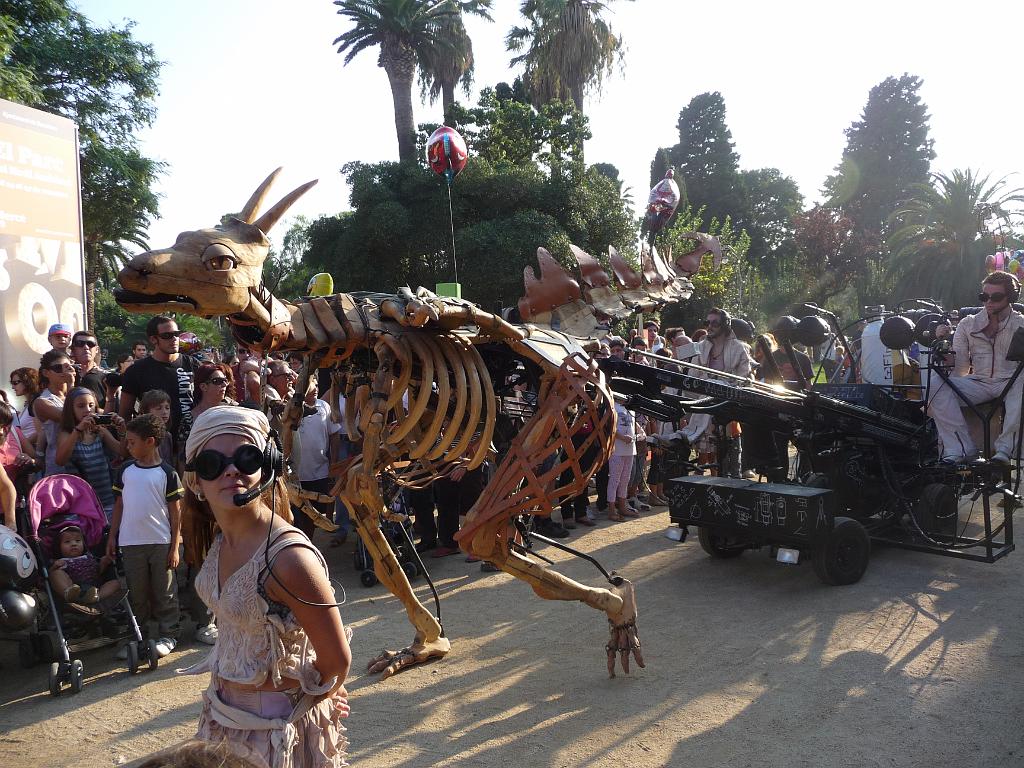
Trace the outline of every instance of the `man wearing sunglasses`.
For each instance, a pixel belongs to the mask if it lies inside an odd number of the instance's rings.
[[[1013,333],[1024,325],[1024,316],[1014,310],[1013,304],[1019,297],[1020,285],[1015,277],[1005,271],[995,271],[984,279],[978,299],[982,306],[981,311],[960,320],[953,338],[954,365],[953,384],[969,402],[976,404],[998,397],[1016,369],[1016,363],[1007,360],[1006,356]],[[963,403],[945,382],[932,393],[928,410],[935,422],[942,445],[943,462],[956,463],[977,457],[977,448],[969,433],[962,409]],[[1020,427],[1021,399],[1024,377],[1020,377],[1005,398],[1005,412],[1001,431],[994,441],[992,461],[1007,464],[1014,455]]]
[[[105,381],[106,375],[98,364],[100,349],[97,337],[90,331],[84,331],[75,332],[72,338],[70,349],[70,356],[76,367],[76,386],[88,387],[95,395],[100,411],[106,411],[107,393]]]
[[[191,406],[193,399],[193,377],[198,364],[193,358],[179,353],[179,338],[181,334],[175,319],[165,316],[155,316],[147,324],[146,333],[152,352],[149,356],[137,361],[127,368],[124,374],[120,404],[120,415],[128,421],[133,417],[136,402],[146,391],[157,390],[165,392],[171,400],[171,417],[170,430],[176,453],[184,444],[190,431],[192,422]]]

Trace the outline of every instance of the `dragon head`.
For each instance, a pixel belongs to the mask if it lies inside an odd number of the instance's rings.
[[[240,213],[215,227],[181,233],[172,247],[148,251],[134,257],[119,273],[118,280],[122,288],[114,292],[119,305],[132,312],[174,312],[210,317],[245,313],[253,304],[265,301],[265,291],[262,286],[262,267],[270,248],[266,234],[296,200],[318,182],[311,181],[295,189],[257,219],[257,213],[270,187],[282,169],[278,168],[257,188]]]

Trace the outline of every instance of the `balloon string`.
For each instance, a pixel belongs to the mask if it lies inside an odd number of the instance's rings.
[[[452,251],[452,258],[454,274],[454,282],[458,284],[457,262],[456,258],[454,225],[452,201],[452,194],[451,183],[449,180],[447,185],[448,189],[450,224],[451,229]]]

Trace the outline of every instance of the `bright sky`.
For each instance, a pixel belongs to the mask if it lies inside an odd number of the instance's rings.
[[[930,110],[937,171],[971,167],[998,177],[1024,170],[1024,101],[1020,97],[1020,63],[1013,49],[1024,23],[1024,3],[980,0],[968,4],[913,0],[863,0],[853,3],[738,0],[696,4],[679,0],[612,0],[611,23],[628,45],[624,69],[586,102],[594,137],[586,146],[586,161],[616,164],[640,205],[647,200],[650,162],[657,147],[675,144],[678,113],[696,93],[721,90],[742,168],[776,167],[796,179],[804,196],[814,200],[845,147],[844,129],[861,114],[870,88],[888,76],[909,72],[923,78],[922,96]],[[313,177],[321,180],[291,211],[311,216],[347,209],[348,191],[339,170],[346,161],[398,160],[390,89],[374,48],[363,52],[346,68],[331,43],[346,27],[330,0],[178,0],[172,3],[141,3],[136,0],[80,0],[80,9],[96,23],[135,19],[137,38],[151,43],[164,63],[158,120],[144,136],[146,153],[170,163],[160,187],[162,218],[149,229],[151,247],[169,246],[179,231],[213,225],[224,212],[238,210],[258,183],[276,166],[284,166],[277,197]],[[518,0],[495,0],[494,24],[471,19],[467,25],[475,46],[477,89],[513,79],[503,41],[508,28],[519,23]],[[441,104],[422,105],[416,100],[415,122],[441,121]],[[1011,186],[1024,185],[1024,176],[1014,176]]]

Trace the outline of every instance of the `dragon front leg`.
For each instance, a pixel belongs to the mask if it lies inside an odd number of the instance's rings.
[[[379,516],[386,506],[378,491],[376,479],[371,477],[367,483],[365,475],[353,476],[341,498],[348,508],[359,535],[374,563],[374,571],[380,582],[402,603],[415,630],[413,643],[398,651],[384,650],[368,662],[368,670],[372,673],[381,673],[381,678],[385,679],[406,667],[444,656],[450,651],[451,645],[437,619],[417,598],[394,552],[379,526]]]
[[[377,470],[385,429],[385,415],[394,382],[393,369],[394,355],[382,344],[377,349],[379,364],[369,401],[371,410],[363,423],[363,459],[351,468],[341,497],[357,527],[357,531],[374,563],[374,570],[380,582],[402,603],[415,630],[413,643],[399,651],[384,650],[368,663],[370,673],[380,672],[383,680],[408,666],[444,656],[450,651],[450,641],[445,637],[440,623],[417,598],[390,545],[379,526],[379,516],[386,508],[379,489]]]

